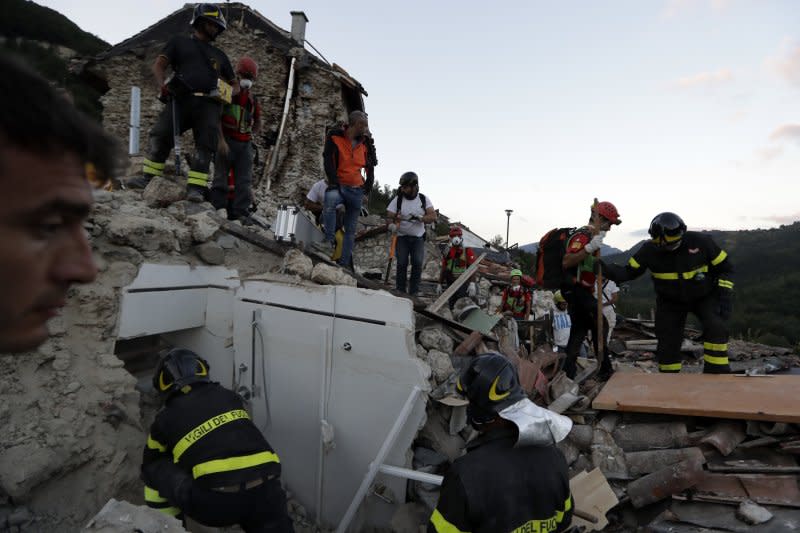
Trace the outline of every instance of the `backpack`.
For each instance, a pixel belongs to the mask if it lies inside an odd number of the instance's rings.
[[[399,194],[394,197],[397,198],[397,209],[396,213],[400,214],[402,205],[403,195]],[[418,193],[420,198],[423,211],[427,210],[427,200],[424,194]],[[390,202],[391,204],[391,199]]]
[[[566,227],[564,228],[555,228],[549,231],[540,239],[535,261],[534,274],[535,282],[538,287],[546,289],[559,289],[564,278],[562,266],[562,261],[565,254],[567,241],[576,231],[576,227]]]

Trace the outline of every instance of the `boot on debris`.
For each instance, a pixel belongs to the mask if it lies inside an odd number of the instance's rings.
[[[153,176],[145,175],[140,175],[125,181],[124,183],[124,187],[130,189],[143,189],[147,187],[151,180]]]
[[[200,203],[205,201],[205,196],[203,188],[198,186],[192,185],[187,186],[187,192],[186,199],[191,202]]]

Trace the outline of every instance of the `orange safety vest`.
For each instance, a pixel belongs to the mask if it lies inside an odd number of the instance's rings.
[[[346,136],[332,135],[331,140],[336,144],[339,153],[338,158],[337,174],[340,185],[355,187],[360,187],[365,183],[360,170],[366,166],[367,154],[367,148],[365,142],[359,142],[354,148],[349,140]]]

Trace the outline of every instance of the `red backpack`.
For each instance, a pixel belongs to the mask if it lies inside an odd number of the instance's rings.
[[[537,287],[547,289],[559,289],[564,278],[562,263],[566,250],[567,241],[576,231],[576,227],[566,227],[564,228],[555,228],[549,231],[540,239],[534,269],[534,277]]]

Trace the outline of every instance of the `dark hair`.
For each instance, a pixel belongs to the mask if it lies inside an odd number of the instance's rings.
[[[53,87],[46,79],[26,65],[18,58],[6,52],[0,52],[0,146],[12,146],[26,151],[44,155],[51,155],[66,152],[75,153],[86,166],[89,174],[94,174],[94,185],[104,183],[114,176],[121,162],[119,145],[115,138],[104,131],[100,125],[77,110],[59,90]]]

